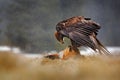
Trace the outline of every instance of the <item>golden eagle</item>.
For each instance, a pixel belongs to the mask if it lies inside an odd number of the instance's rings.
[[[71,45],[73,48],[77,48],[81,46],[85,46],[89,47],[95,51],[99,52],[101,54],[109,54],[109,52],[101,43],[96,37],[98,33],[98,31],[101,27],[100,25],[92,20],[90,19],[92,18],[86,18],[82,16],[76,16],[62,21],[60,22],[56,25],[56,29],[55,36],[57,40],[63,44],[64,43],[63,38],[66,37],[70,39],[71,41]]]

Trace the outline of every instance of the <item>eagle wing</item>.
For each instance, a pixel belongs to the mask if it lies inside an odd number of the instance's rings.
[[[61,33],[62,34],[66,37],[70,38],[72,42],[72,45],[77,44],[75,45],[82,46],[87,46],[93,49],[94,51],[96,48],[94,43],[90,38],[90,34],[91,36],[94,32],[96,36],[99,28],[100,30],[100,26],[96,23],[92,21],[86,21],[84,22],[78,22],[74,24],[72,24],[68,26],[64,29],[60,31]]]
[[[98,29],[100,29],[100,26],[96,23],[92,21],[87,21],[87,20],[84,22],[79,22],[69,26],[68,28],[70,29],[70,27],[72,31],[78,32],[84,35],[88,36],[92,34],[93,33],[95,33],[97,36]]]
[[[97,49],[95,47],[95,45],[92,41],[89,36],[86,36],[80,33],[76,32],[72,32],[70,33],[69,34],[69,38],[71,39],[72,43],[72,45],[77,47],[82,46],[87,46],[93,49],[93,50]]]

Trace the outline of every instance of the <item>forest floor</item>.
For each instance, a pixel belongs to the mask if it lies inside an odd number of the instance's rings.
[[[71,58],[66,60],[57,59],[53,60],[45,58],[37,57],[31,58],[33,57],[27,57],[23,55],[25,54],[15,54],[11,52],[0,51],[0,80],[120,80],[120,56],[102,56],[98,55],[94,56],[84,56],[75,58]]]

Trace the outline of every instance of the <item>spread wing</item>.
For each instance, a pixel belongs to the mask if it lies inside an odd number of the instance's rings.
[[[93,33],[95,33],[97,36],[98,29],[100,29],[100,26],[96,23],[92,21],[90,22],[91,21],[85,22],[83,23],[84,22],[79,22],[70,26],[70,27],[67,28],[72,30],[70,32],[74,31],[82,34],[88,36],[92,34]]]
[[[90,38],[90,34],[91,36],[94,32],[97,36],[98,29],[100,29],[100,27],[97,23],[90,21],[86,22],[78,22],[69,26],[68,26],[63,30],[59,31],[62,32],[60,33],[67,37],[71,39],[71,40],[77,44],[79,44],[81,46],[86,46],[90,47],[95,50],[96,48],[95,49],[95,44],[93,42]]]

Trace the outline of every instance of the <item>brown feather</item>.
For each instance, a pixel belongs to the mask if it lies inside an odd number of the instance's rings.
[[[83,46],[87,46],[91,48],[95,51],[98,50],[101,54],[101,50],[103,53],[108,53],[108,51],[100,42],[96,37],[98,31],[101,27],[99,24],[93,21],[89,18],[85,18],[82,16],[75,16],[77,17],[73,17],[62,21],[57,24],[56,27],[57,32],[58,32],[65,37],[67,37],[71,40],[72,46],[77,47]]]

